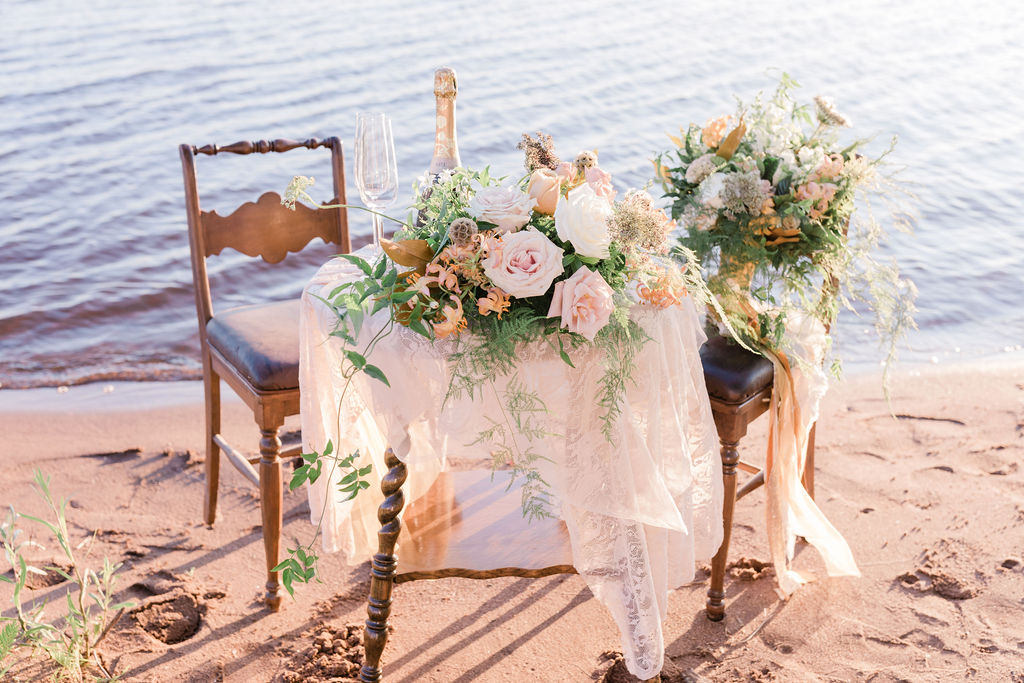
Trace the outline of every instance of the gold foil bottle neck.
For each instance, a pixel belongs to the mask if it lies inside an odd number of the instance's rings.
[[[434,94],[438,97],[449,97],[454,98],[457,93],[457,83],[455,71],[447,67],[442,67],[435,70],[434,77]]]

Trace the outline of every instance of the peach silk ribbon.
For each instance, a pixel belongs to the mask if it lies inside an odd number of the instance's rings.
[[[778,590],[783,600],[812,577],[800,574],[791,567],[796,536],[800,535],[820,552],[829,576],[861,576],[847,542],[821,511],[802,484],[811,420],[802,420],[801,405],[813,402],[814,406],[804,405],[816,415],[819,396],[813,394],[805,384],[803,391],[798,390],[793,370],[785,353],[765,350],[765,354],[774,364],[775,376],[769,411],[770,421],[766,461],[766,518],[770,552],[778,581]]]
[[[763,342],[758,348],[774,365],[774,381],[769,410],[769,433],[765,465],[766,521],[770,552],[778,583],[777,591],[784,600],[813,576],[800,573],[791,568],[796,536],[801,536],[820,552],[829,576],[861,576],[847,542],[821,511],[802,484],[809,435],[822,393],[814,391],[807,376],[798,383],[786,352],[770,350]],[[787,347],[801,358],[797,373],[812,372],[820,368],[823,359],[825,327],[815,319],[791,314],[787,331]],[[756,321],[757,313],[749,302],[741,299],[739,303],[747,315]]]

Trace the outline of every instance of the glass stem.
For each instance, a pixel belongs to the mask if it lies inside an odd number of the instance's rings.
[[[383,220],[378,214],[374,213],[372,216],[373,222],[373,241],[375,253],[379,254],[381,250],[381,241],[383,237]]]

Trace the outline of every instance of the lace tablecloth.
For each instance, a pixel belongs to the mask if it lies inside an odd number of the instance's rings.
[[[341,404],[342,343],[333,336],[335,315],[321,300],[339,283],[358,277],[360,271],[343,259],[334,259],[323,266],[304,290],[301,320],[300,384],[302,400],[302,433],[306,449],[321,451],[329,439],[342,457],[359,448],[362,463],[372,462],[371,487],[349,502],[324,476],[308,489],[314,524],[324,509],[323,550],[343,552],[352,563],[366,560],[377,548],[379,484],[385,449],[389,444],[410,469],[404,489],[409,502],[424,493],[451,459],[487,457],[490,449],[484,444],[471,445],[492,419],[501,419],[500,401],[512,391],[534,394],[548,409],[538,415],[544,435],[533,437],[532,447],[551,460],[538,460],[538,471],[550,485],[555,512],[567,523],[575,568],[618,623],[628,670],[643,680],[660,672],[664,657],[662,622],[667,616],[667,591],[692,581],[696,563],[711,558],[722,541],[722,479],[716,432],[697,351],[705,338],[696,308],[690,300],[665,310],[636,305],[630,313],[651,338],[641,349],[610,442],[602,433],[598,395],[604,368],[603,353],[589,348],[573,351],[574,370],[547,343],[524,347],[517,372],[512,377],[497,377],[476,399],[443,400],[449,388],[448,342],[433,343],[399,326],[376,347],[368,361],[383,369],[392,388],[359,372]],[[388,321],[384,311],[366,320],[360,338],[366,339]]]

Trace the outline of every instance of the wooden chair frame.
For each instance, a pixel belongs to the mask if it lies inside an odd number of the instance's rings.
[[[722,461],[724,486],[723,517],[724,536],[721,546],[712,560],[711,582],[707,593],[706,612],[708,620],[721,621],[724,617],[724,580],[736,502],[765,484],[765,471],[740,459],[738,449],[740,440],[746,435],[749,423],[768,410],[774,385],[773,380],[759,392],[739,402],[729,402],[710,396],[710,402],[721,445],[720,456]],[[814,499],[814,473],[816,422],[810,427],[802,482],[806,491]],[[741,487],[737,488],[737,469],[753,475]],[[837,281],[833,279],[830,287],[838,287]]]
[[[773,382],[759,392],[741,402],[733,403],[711,398],[710,402],[721,446],[720,455],[722,462],[724,487],[723,518],[724,534],[722,544],[712,560],[711,579],[706,602],[706,612],[708,620],[719,621],[725,617],[724,600],[725,596],[724,581],[736,502],[765,483],[765,473],[763,469],[741,460],[738,451],[740,441],[746,435],[749,424],[755,419],[768,410],[773,387]],[[814,493],[814,454],[815,424],[811,428],[802,483],[813,499]],[[754,475],[741,487],[737,488],[737,469]]]
[[[226,146],[210,145],[199,147],[183,144],[179,148],[183,171],[192,267],[204,380],[206,440],[204,519],[209,526],[215,523],[221,451],[244,476],[259,488],[267,571],[265,602],[274,611],[281,605],[279,574],[271,570],[278,564],[282,518],[282,486],[281,459],[300,455],[301,445],[284,451],[278,434],[286,417],[300,413],[299,388],[265,392],[255,387],[223,354],[209,344],[206,327],[214,316],[206,259],[229,247],[274,264],[284,259],[288,253],[299,251],[317,236],[345,253],[351,249],[346,210],[321,211],[297,204],[295,213],[280,204],[281,196],[268,191],[255,203],[245,203],[227,217],[200,208],[195,161],[196,155],[281,153],[298,148],[327,148],[331,152],[334,197],[330,203],[346,203],[343,145],[337,136],[321,140],[315,138],[301,141],[283,139],[237,142]],[[221,434],[220,383],[222,378],[251,409],[261,433],[258,458],[249,458],[229,444]]]

